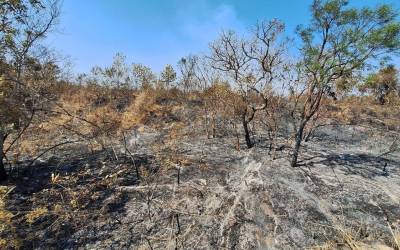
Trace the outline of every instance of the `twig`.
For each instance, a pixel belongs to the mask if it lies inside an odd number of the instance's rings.
[[[33,110],[30,117],[28,121],[23,128],[9,145],[7,149],[4,151],[4,155],[7,154],[7,153],[18,140],[30,125],[33,119],[35,112],[35,110]]]
[[[37,160],[42,156],[51,150],[60,146],[68,144],[75,143],[82,141],[83,140],[77,140],[75,141],[68,141],[60,143],[50,147],[50,148],[47,149],[32,160],[28,166],[29,167],[31,167],[34,163]]]

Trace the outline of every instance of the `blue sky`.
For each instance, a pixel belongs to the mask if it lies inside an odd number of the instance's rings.
[[[293,35],[293,31],[298,24],[307,24],[310,18],[309,7],[312,0],[168,0],[64,0],[62,8],[62,14],[58,30],[48,38],[48,43],[60,53],[69,56],[74,65],[74,73],[89,72],[91,66],[98,65],[102,66],[111,64],[113,56],[118,52],[125,54],[129,63],[143,63],[158,72],[167,64],[175,65],[180,58],[189,54],[195,54],[207,52],[209,42],[213,41],[222,29],[231,29],[241,32],[245,31],[259,20],[269,20],[273,18],[277,18],[285,22],[288,35]],[[374,6],[383,2],[392,4],[400,10],[400,0],[350,0],[351,4],[359,6]]]

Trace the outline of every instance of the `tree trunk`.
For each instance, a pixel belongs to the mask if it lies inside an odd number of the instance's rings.
[[[207,109],[205,109],[205,116],[204,114],[205,118],[204,121],[206,136],[207,134],[207,139],[210,139],[210,134],[208,126],[209,128],[209,121]]]
[[[215,113],[213,113],[212,118],[212,138],[216,138],[216,117]]]
[[[386,101],[385,100],[385,96],[384,95],[380,95],[378,99],[378,100],[380,104],[381,105],[385,105]]]
[[[291,167],[295,167],[297,166],[297,162],[299,151],[303,137],[304,130],[305,126],[305,122],[301,122],[301,123],[296,133],[295,140],[295,144],[291,161]]]
[[[239,133],[236,126],[236,124],[234,121],[233,126],[235,131],[236,137],[236,150],[239,151],[240,151],[240,142]]]
[[[245,138],[246,144],[249,149],[253,147],[253,145],[251,139],[248,123],[246,120],[246,116],[247,115],[243,114],[242,119],[242,123],[245,135]]]
[[[1,130],[0,133],[0,181],[3,181],[7,179],[8,175],[7,175],[3,161],[4,157],[4,153],[3,151],[5,135],[4,134]]]
[[[307,142],[310,140],[314,132],[314,129],[310,128],[311,129],[307,132],[306,130],[306,134],[304,136],[304,141]]]

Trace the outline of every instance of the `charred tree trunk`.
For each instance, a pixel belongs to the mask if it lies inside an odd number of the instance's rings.
[[[235,122],[232,122],[232,124],[235,134],[236,139],[235,142],[235,147],[237,151],[240,151],[240,135],[237,129],[237,126]]]
[[[385,97],[384,95],[380,95],[378,99],[380,105],[385,105],[386,102]]]
[[[3,181],[7,179],[8,178],[3,161],[4,157],[4,146],[5,136],[3,132],[4,131],[0,131],[0,181]]]
[[[314,128],[313,130],[311,127],[309,131],[305,133],[304,137],[304,141],[307,142],[312,138],[314,132]]]
[[[0,164],[0,182],[5,180],[9,177],[8,176],[5,169],[3,161],[3,159],[1,159]],[[3,156],[0,156],[1,157],[3,158]]]
[[[246,115],[245,112],[242,116],[242,123],[245,135],[245,137],[246,145],[249,149],[253,147],[253,143],[252,143],[250,134],[249,125],[249,121],[246,120]]]
[[[204,117],[205,117],[204,120],[205,132],[207,136],[207,139],[210,139],[209,125],[209,121],[207,108],[205,108]]]
[[[212,138],[216,138],[216,115],[217,114],[213,113],[212,118]]]
[[[296,133],[295,138],[295,143],[293,151],[293,153],[291,161],[291,167],[296,167],[297,165],[297,163],[299,151],[303,137],[304,129],[306,124],[303,120],[300,125]]]

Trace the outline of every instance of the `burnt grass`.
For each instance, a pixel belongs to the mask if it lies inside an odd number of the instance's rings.
[[[118,217],[122,216],[127,198],[125,194],[116,192],[115,187],[121,185],[138,185],[140,182],[133,166],[136,164],[143,168],[149,167],[152,156],[140,155],[135,156],[134,163],[124,155],[120,155],[117,160],[111,151],[100,151],[89,154],[84,154],[80,156],[64,158],[53,156],[41,162],[29,166],[31,162],[21,163],[12,169],[10,179],[6,184],[14,189],[8,195],[6,209],[16,214],[14,218],[15,233],[11,235],[2,234],[1,238],[16,237],[21,241],[21,249],[48,248],[61,249],[71,247],[77,243],[70,240],[73,234],[80,228],[88,228],[88,222],[100,220],[105,221],[118,221]],[[46,208],[51,212],[56,204],[60,204],[63,211],[52,214],[50,213],[32,223],[26,222],[25,215],[36,208]],[[109,182],[103,180],[118,171],[121,177]],[[52,176],[57,176],[60,180],[52,181]],[[77,205],[70,203],[76,199]],[[77,194],[73,198],[71,194]]]
[[[322,130],[302,148],[299,168],[289,168],[288,156],[291,148],[280,138],[275,159],[268,153],[268,140],[261,136],[252,138],[257,142],[253,149],[236,151],[234,144],[235,139],[228,136],[208,139],[198,133],[183,137],[173,146],[154,152],[153,144],[163,144],[167,134],[161,130],[147,129],[131,138],[135,145],[130,145],[132,155],[127,154],[122,147],[94,152],[82,151],[82,145],[60,149],[49,154],[33,164],[29,161],[17,163],[10,171],[10,180],[1,184],[10,190],[5,199],[5,209],[13,214],[12,223],[7,230],[1,232],[0,238],[18,242],[9,248],[32,249],[206,249],[291,249],[316,247],[345,248],[352,244],[369,248],[384,246],[396,248],[393,232],[397,233],[400,225],[400,155],[396,153],[385,155],[380,155],[391,143],[390,137],[366,138],[362,130],[336,129]],[[45,212],[28,222],[27,216],[39,208],[45,208]],[[349,132],[354,141],[348,141]]]

